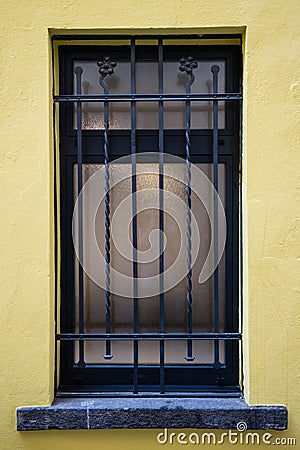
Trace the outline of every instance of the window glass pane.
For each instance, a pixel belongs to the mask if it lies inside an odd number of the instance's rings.
[[[192,192],[192,208],[200,233],[200,250],[192,271],[193,321],[193,332],[214,332],[213,313],[213,277],[209,278],[205,283],[199,284],[198,278],[209,250],[211,239],[210,221],[207,212],[200,199]],[[184,179],[186,169],[184,164],[165,164],[171,176],[164,176],[164,189],[183,201],[176,206],[178,223],[168,212],[164,214],[166,242],[165,257],[165,271],[173,264],[180,249],[181,238],[185,246],[186,218],[185,195],[185,184],[177,179],[179,174]],[[105,332],[105,292],[84,273],[84,304],[85,332],[90,333]],[[187,316],[187,280],[185,276],[182,281],[165,293],[165,332],[186,332]],[[112,346],[114,358],[108,362],[103,360],[104,342],[85,342],[86,361],[91,363],[132,364],[132,342],[126,341],[117,342],[113,341]],[[133,300],[112,293],[111,298],[111,315],[112,333],[133,333]],[[145,252],[149,247],[149,237],[152,231],[159,229],[159,197],[155,197],[156,205],[139,213],[137,217],[137,228],[138,250]],[[113,187],[110,192],[111,218],[121,202],[131,195],[131,164],[110,164],[110,179],[112,184],[121,172],[128,177]],[[159,332],[159,295],[139,300],[139,332]],[[132,278],[132,263],[119,253],[115,243],[119,239],[123,239],[123,235],[111,238],[111,266]],[[138,262],[139,286],[139,294],[147,293],[147,278],[159,274],[159,259],[149,262]],[[187,364],[185,358],[186,341],[168,342],[166,344],[166,364]],[[219,331],[225,331],[225,256],[223,256],[219,268]],[[139,346],[140,364],[159,364],[158,343],[142,341]],[[203,364],[213,362],[213,342],[205,341],[196,341],[193,345],[196,358],[192,364]],[[158,189],[159,178],[157,173],[139,173],[144,165],[137,163],[137,192],[148,189]],[[95,223],[95,231],[99,249],[105,257],[105,206],[102,200],[97,213]],[[219,194],[225,210],[226,175],[224,164],[219,164]],[[75,329],[78,333],[78,262],[75,258]],[[103,164],[83,164],[83,184],[96,172]],[[200,163],[195,165],[212,181],[212,164]],[[77,164],[74,164],[74,198],[77,198]],[[151,190],[142,200],[147,204],[153,201]],[[158,171],[158,164],[146,164],[149,171]],[[220,343],[221,363],[224,359],[224,344]],[[89,198],[83,208],[87,214],[89,209]],[[110,287],[114,288],[116,281],[112,275]],[[123,227],[121,233],[126,233],[126,228]],[[170,210],[176,207],[170,204]],[[84,254],[88,250],[84,248]],[[132,234],[130,229],[130,239]]]
[[[214,341],[200,341],[195,340],[193,343],[193,356],[196,358],[192,361],[187,362],[185,359],[187,351],[187,345],[186,341],[167,341],[165,344],[165,355],[166,365],[183,364],[188,366],[192,365],[205,364],[214,364]],[[220,341],[219,347],[220,355],[220,363],[224,364],[225,360],[225,348],[224,341]]]
[[[82,79],[82,92],[84,95],[95,94],[103,94],[103,89],[99,83],[99,76],[98,67],[95,61],[75,61],[73,67],[81,66],[83,70]],[[119,61],[114,74],[105,78],[105,82],[108,86],[110,94],[130,94],[130,62]],[[103,117],[104,111],[103,103],[84,102],[82,106],[82,128],[87,130],[104,129],[104,121]],[[130,129],[130,103],[114,102],[109,105],[109,121],[111,129]],[[74,128],[77,128],[76,105],[74,107]],[[74,74],[74,93],[76,87],[75,76]]]
[[[114,341],[112,344],[113,358],[109,362],[110,365],[116,365],[120,364],[125,365],[133,364],[133,343],[129,341]],[[104,363],[103,355],[105,354],[105,341],[85,341],[84,346],[85,362],[92,365],[95,364],[99,365]],[[79,358],[79,345],[76,341],[75,350],[74,362],[78,364]]]
[[[153,61],[146,61],[142,62],[136,62],[136,94],[158,94],[158,63]],[[137,111],[137,124],[136,122],[137,129],[158,129],[158,102],[138,102],[136,107]]]
[[[198,64],[198,68],[194,70],[195,80],[191,87],[191,93],[212,93],[212,77],[211,68],[214,63],[220,66],[219,78],[219,84],[218,88],[219,92],[225,92],[225,61],[220,61],[210,62],[201,60]],[[190,78],[185,72],[183,73],[178,70],[178,62],[166,62],[164,65],[164,90],[166,94],[185,94],[186,84]],[[212,120],[212,102],[206,101],[191,102],[191,129],[210,129],[213,127]],[[164,117],[166,129],[185,129],[185,102],[165,102],[165,112]],[[219,129],[225,128],[225,111],[224,102],[219,102]]]
[[[225,62],[220,60],[212,62],[204,61],[198,62],[198,68],[194,71],[195,80],[191,88],[191,93],[212,93],[212,77],[211,68],[214,63],[220,66],[218,92],[225,92]],[[154,61],[136,61],[136,94],[158,94],[158,63]],[[179,61],[165,61],[163,69],[164,94],[185,94],[185,87],[189,78],[186,74],[179,71]],[[105,82],[109,89],[109,94],[130,94],[130,62],[120,61],[117,66],[113,75],[105,77]],[[103,89],[99,84],[99,73],[96,61],[79,61],[74,61],[74,67],[81,66],[83,70],[82,79],[82,94],[103,94]],[[109,107],[109,128],[114,130],[131,128],[131,107],[129,102],[110,102]],[[212,101],[193,101],[191,105],[191,129],[212,129]],[[158,102],[137,102],[136,129],[158,129]],[[185,101],[171,102],[165,101],[164,106],[164,129],[185,129]],[[104,129],[103,116],[103,103],[83,102],[83,119],[82,128],[87,130]],[[219,102],[219,129],[225,128],[225,102]],[[73,125],[75,129],[77,125],[76,110],[76,104],[74,110],[74,120]],[[74,93],[76,84],[74,74]]]

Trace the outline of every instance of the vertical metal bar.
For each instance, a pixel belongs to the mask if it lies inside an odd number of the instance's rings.
[[[104,101],[104,153],[105,175],[105,249],[106,269],[105,273],[106,317],[106,333],[111,333],[111,307],[110,284],[110,199],[109,168],[109,105],[108,101]],[[115,67],[116,63],[110,61],[110,58],[106,57],[103,63],[98,63],[100,75],[99,82],[103,89],[105,94],[109,93],[108,87],[104,80],[105,76],[113,73],[113,67]],[[103,358],[108,360],[112,358],[113,356],[111,352],[111,341],[106,339],[106,352]]]
[[[82,103],[77,101],[77,171],[78,211],[78,249],[79,265],[78,270],[79,304],[79,333],[84,333],[84,286],[82,260],[83,262],[83,209],[81,192],[83,183],[82,176]],[[77,95],[81,95],[81,78],[83,71],[82,67],[77,66],[74,71],[76,76],[76,91]],[[79,341],[79,367],[83,367],[85,365],[84,358],[84,341]]]
[[[190,188],[191,180],[190,153],[190,101],[187,101],[186,104],[186,227],[187,249],[187,329],[188,333],[192,333],[192,291],[191,268],[191,186]],[[187,355],[185,359],[188,361],[193,361],[194,359],[192,352],[192,341],[188,339],[187,344]],[[186,93],[190,95],[190,87],[191,85],[189,81],[186,88]]]
[[[191,256],[191,248],[192,244],[191,239],[191,167],[190,158],[191,144],[190,140],[191,110],[191,105],[189,99],[186,102],[186,129],[185,133],[186,141],[186,227],[187,249],[187,329],[188,333],[192,334],[192,289]],[[198,67],[198,63],[191,57],[181,59],[179,70],[186,73],[190,78],[186,85],[186,93],[187,95],[191,93],[191,86],[195,79],[195,77],[192,70]],[[187,356],[185,357],[186,361],[191,362],[196,358],[192,354],[193,351],[192,346],[192,341],[190,338],[187,342]]]
[[[216,265],[218,257],[218,198],[217,200],[218,192],[218,101],[213,99],[213,184],[214,188],[213,201],[213,230],[214,252],[214,263],[215,269],[213,277],[213,289],[214,311],[214,332],[219,333],[219,273],[218,268]],[[218,94],[218,74],[220,69],[218,65],[214,65],[210,68],[213,75],[213,93]],[[215,340],[214,343],[214,368],[220,368],[219,345],[219,341]]]
[[[164,238],[163,234],[164,230],[164,155],[164,102],[159,100],[159,226],[160,232],[159,251],[160,255],[159,260],[159,287],[160,295],[159,293],[160,303],[160,332],[164,333],[165,330],[164,305]],[[163,42],[162,38],[159,38],[158,43],[158,82],[159,94],[163,95]],[[160,392],[165,393],[165,344],[164,340],[160,340]]]
[[[137,186],[136,179],[136,103],[131,101],[131,148],[132,170],[132,231],[133,253],[133,305],[134,333],[138,333],[139,327],[138,321],[139,319],[138,290],[138,272],[137,249],[137,209],[136,190]],[[135,44],[135,38],[131,38],[131,94],[136,94],[136,67]],[[138,342],[136,339],[133,344],[134,369],[133,378],[133,392],[138,394]]]
[[[105,247],[106,269],[106,333],[111,333],[111,307],[110,284],[110,203],[109,180],[109,139],[108,135],[109,121],[109,107],[108,102],[104,102],[104,151],[105,173],[105,240]],[[111,353],[111,343],[108,339],[106,342],[106,353],[104,357],[106,359],[110,359],[113,357]],[[109,92],[106,90],[105,94]]]

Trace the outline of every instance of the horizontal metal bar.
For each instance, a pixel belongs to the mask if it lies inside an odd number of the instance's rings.
[[[200,93],[198,94],[166,94],[162,95],[158,94],[111,94],[103,95],[105,94],[93,95],[60,95],[54,96],[54,102],[102,102],[106,101],[123,102],[129,102],[152,101],[156,102],[163,101],[211,101],[215,100],[224,101],[242,100],[242,93],[220,93],[216,94],[206,93]]]
[[[242,333],[194,333],[62,333],[57,335],[57,340],[86,341],[103,341],[108,340],[123,341],[158,340],[185,340],[189,339],[194,340],[242,340]]]

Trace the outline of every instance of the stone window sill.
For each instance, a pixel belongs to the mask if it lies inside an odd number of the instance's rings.
[[[21,407],[17,409],[17,431],[45,430],[56,429],[60,430],[93,429],[120,429],[129,428],[133,429],[160,428],[237,429],[237,423],[244,423],[248,430],[264,430],[268,429],[283,430],[287,429],[287,409],[283,406],[249,406],[242,398],[119,398],[56,398],[51,406],[43,406]]]

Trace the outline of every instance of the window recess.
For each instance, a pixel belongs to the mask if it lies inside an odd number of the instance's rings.
[[[240,395],[239,378],[239,343],[242,337],[239,327],[238,304],[238,228],[238,175],[241,93],[239,89],[240,75],[240,48],[236,46],[222,46],[200,45],[186,38],[182,45],[177,45],[178,38],[153,37],[146,40],[139,37],[119,37],[98,45],[64,45],[59,47],[60,78],[58,95],[53,100],[59,104],[59,143],[61,259],[61,304],[58,312],[60,325],[57,335],[60,374],[58,394],[113,395],[117,393],[163,395],[167,394]],[[198,170],[207,181],[211,191],[207,195],[208,209],[192,188]],[[212,246],[212,261],[216,268],[203,283],[197,281]],[[92,261],[90,238],[94,232],[96,246],[104,262],[102,268]],[[122,215],[114,222],[114,217],[123,203],[130,218],[128,229],[122,226]],[[219,261],[220,231],[224,214],[226,222],[226,237],[222,254]],[[120,273],[131,280],[131,295],[125,295],[125,287],[115,273]],[[184,267],[185,275],[181,277],[172,268],[180,251],[183,255],[179,267]],[[126,231],[132,248],[130,257],[121,253]],[[158,257],[148,261],[145,255],[151,252],[151,235]],[[198,252],[194,225],[198,228],[201,240]],[[104,193],[95,213],[93,209],[99,192]],[[97,179],[99,191],[85,189]],[[171,288],[167,281],[173,277]],[[145,208],[139,213],[142,201]]]

